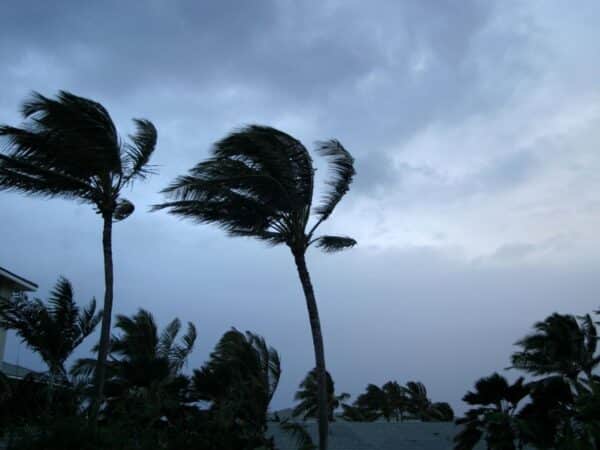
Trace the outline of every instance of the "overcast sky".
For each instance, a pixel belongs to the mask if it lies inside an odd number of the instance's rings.
[[[141,306],[153,312],[161,325],[176,316],[198,327],[198,341],[187,370],[200,366],[223,333],[232,326],[262,334],[281,354],[284,372],[272,408],[290,407],[297,384],[315,363],[305,304],[289,251],[249,240],[228,238],[215,227],[183,222],[162,212],[148,213],[148,206],[163,200],[157,191],[206,156],[212,143],[235,128],[251,122],[275,126],[302,140],[310,149],[316,140],[338,138],[356,158],[356,182],[327,224],[326,230],[355,237],[360,245],[344,253],[329,256],[312,249],[307,256],[321,312],[327,362],[338,390],[358,394],[369,383],[424,381],[434,401],[447,401],[462,412],[461,398],[477,378],[508,367],[513,345],[532,325],[554,311],[581,314],[600,307],[600,239],[597,233],[600,209],[600,3],[594,0],[571,3],[556,1],[304,1],[242,1],[52,2],[7,0],[0,16],[0,123],[20,124],[19,105],[33,89],[50,96],[62,88],[105,104],[124,136],[133,129],[131,117],[149,118],[158,128],[159,140],[153,161],[161,173],[125,193],[137,206],[135,214],[114,228],[115,313],[132,314]],[[0,192],[0,265],[40,284],[39,295],[44,299],[60,274],[72,280],[79,302],[103,297],[101,221],[90,206]],[[6,360],[39,368],[43,365],[11,336]]]

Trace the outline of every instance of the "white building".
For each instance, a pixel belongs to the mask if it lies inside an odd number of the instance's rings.
[[[29,292],[37,290],[38,286],[34,283],[5,269],[0,266],[0,297],[9,298],[15,293],[22,292]],[[12,365],[4,362],[4,357],[6,342],[6,330],[0,328],[0,369],[6,369]]]

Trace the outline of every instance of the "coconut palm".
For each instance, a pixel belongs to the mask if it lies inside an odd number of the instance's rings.
[[[518,405],[529,393],[529,388],[523,384],[523,378],[519,378],[512,386],[502,375],[495,373],[488,377],[482,378],[475,383],[475,390],[469,392],[463,397],[463,401],[475,407],[466,412],[465,416],[455,422],[465,426],[455,437],[455,450],[472,450],[481,439],[485,438],[489,449],[500,450],[514,450],[521,447],[517,414]]]
[[[543,321],[537,322],[534,326],[536,331],[520,340],[517,343],[522,349],[512,355],[512,367],[523,370],[538,376],[563,376],[574,385],[578,383],[578,378],[582,373],[586,375],[587,383],[593,379],[593,371],[600,363],[600,355],[596,355],[598,338],[596,329],[590,316],[586,315],[579,318],[579,322],[575,316],[554,313]]]
[[[405,391],[399,383],[395,381],[388,381],[383,385],[381,389],[384,393],[387,401],[385,402],[388,406],[384,412],[384,416],[388,422],[393,418],[397,421],[403,421],[408,406],[408,402]]]
[[[148,163],[154,150],[157,138],[156,128],[147,120],[133,119],[137,129],[128,142],[120,139],[115,126],[107,110],[100,103],[62,91],[54,99],[35,93],[23,104],[21,111],[26,122],[22,127],[0,126],[0,136],[8,144],[0,147],[0,189],[14,190],[30,195],[72,199],[93,205],[103,221],[102,241],[103,245],[105,288],[103,318],[97,365],[96,396],[92,413],[93,420],[100,405],[104,384],[104,369],[109,343],[113,297],[112,224],[129,216],[134,210],[133,204],[121,196],[121,191],[135,180],[143,178],[151,173]]]
[[[392,413],[389,398],[384,390],[375,384],[369,384],[366,388],[365,392],[359,395],[351,407],[347,406],[343,409],[345,418],[355,421],[373,421],[383,416],[388,422]]]
[[[268,407],[275,392],[281,375],[280,359],[276,350],[268,346],[263,338],[250,332],[242,333],[234,328],[224,334],[202,368],[194,371],[191,384],[192,398],[199,400],[209,402],[213,426],[218,430],[217,434],[233,435],[239,440],[235,445],[253,448],[261,445],[266,429]]]
[[[141,308],[136,314],[131,317],[120,315],[116,317],[115,327],[120,333],[112,337],[107,365],[107,381],[106,390],[108,414],[138,415],[149,427],[163,415],[168,416],[179,407],[184,398],[187,387],[187,378],[181,375],[181,371],[194,347],[197,333],[193,323],[188,323],[186,333],[177,342],[182,325],[179,319],[173,319],[159,334],[158,327],[152,314]],[[79,359],[70,372],[74,375],[86,377],[93,374],[97,367],[94,359]]]
[[[157,206],[153,209],[166,209],[172,214],[198,222],[217,224],[232,236],[254,237],[273,245],[286,244],[293,255],[306,300],[313,340],[319,387],[319,445],[321,450],[327,448],[328,410],[325,358],[321,327],[316,300],[305,258],[306,250],[313,244],[327,252],[337,251],[353,246],[357,243],[349,237],[314,235],[320,225],[327,220],[349,188],[355,173],[352,156],[337,140],[318,143],[317,152],[328,159],[332,172],[322,203],[313,210],[314,180],[314,166],[308,151],[302,143],[284,132],[265,126],[252,125],[231,134],[215,144],[209,159],[196,165],[187,175],[179,177],[163,191],[172,200]],[[309,224],[313,212],[315,221]]]
[[[301,416],[304,421],[308,418],[318,418],[318,410],[319,406],[318,397],[318,390],[317,373],[316,369],[312,369],[306,376],[299,386],[298,390],[295,394],[295,400],[299,402],[294,408],[292,414],[295,418]],[[327,372],[328,415],[328,421],[334,421],[334,412],[340,406],[342,401],[346,400],[351,396],[347,393],[335,394],[335,385],[331,375]]]
[[[24,295],[17,295],[10,298],[0,297],[0,326],[6,329],[14,330],[24,343],[41,357],[48,368],[49,378],[49,399],[51,399],[54,383],[58,381],[65,382],[67,378],[67,373],[65,369],[65,362],[73,352],[94,330],[101,319],[102,311],[96,312],[96,302],[93,298],[88,306],[82,309],[76,304],[71,283],[65,278],[61,277],[52,291],[46,304],[39,299],[30,299]]]

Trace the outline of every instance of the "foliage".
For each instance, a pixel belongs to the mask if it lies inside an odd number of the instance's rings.
[[[88,335],[92,333],[100,320],[102,312],[96,313],[96,303],[94,298],[87,307],[81,310],[75,302],[71,283],[66,278],[60,278],[51,294],[46,305],[39,299],[32,300],[22,295],[9,298],[0,298],[0,326],[15,331],[22,341],[42,358],[52,375],[67,380],[67,375],[64,365],[66,360]]]
[[[181,374],[181,370],[193,348],[196,338],[196,328],[189,322],[186,332],[177,343],[177,338],[181,329],[181,323],[177,318],[170,322],[160,334],[153,316],[148,311],[141,309],[132,317],[122,315],[117,316],[115,326],[121,333],[112,338],[107,366],[106,405],[105,416],[118,416],[149,428],[155,425],[162,418],[172,420],[179,415],[178,409],[186,400],[187,378]],[[71,370],[73,375],[90,377],[95,370],[95,359],[79,359]]]
[[[348,190],[354,176],[353,157],[338,141],[332,140],[320,143],[316,151],[328,159],[331,167],[332,177],[327,183],[328,189],[321,204],[314,209],[316,221],[313,227],[307,232],[313,198],[315,169],[308,151],[300,142],[284,132],[265,126],[252,125],[230,135],[215,144],[211,158],[196,165],[187,175],[179,177],[163,191],[173,200],[156,206],[155,209],[166,209],[172,214],[203,223],[216,223],[232,236],[252,236],[272,244],[286,244],[295,252],[304,252],[308,246],[314,243],[328,251],[340,250],[355,245],[355,240],[333,236],[312,237],[318,226],[329,217],[339,202]]]
[[[343,405],[345,420],[354,421],[373,421],[383,417],[386,421],[402,421],[406,419],[415,419],[423,421],[452,421],[455,416],[450,405],[444,402],[432,402],[428,397],[427,391],[423,383],[411,381],[404,386],[395,381],[388,381],[381,388],[371,383],[366,387],[366,391],[358,396],[353,405]]]
[[[295,439],[298,450],[316,450],[316,446],[315,446],[311,437],[309,433],[303,425],[299,423],[288,420],[285,420],[280,423],[280,426],[284,432],[292,435]]]
[[[518,421],[516,416],[518,405],[529,394],[529,388],[524,384],[524,379],[520,378],[511,384],[501,375],[495,373],[479,380],[475,384],[475,390],[469,392],[463,397],[463,401],[475,407],[466,412],[465,416],[455,422],[465,426],[455,438],[455,450],[465,450],[472,449],[481,439],[485,439],[489,449],[508,450],[514,450],[521,441]]]
[[[310,418],[318,418],[318,394],[317,373],[316,369],[312,369],[306,376],[299,386],[299,390],[295,394],[295,400],[299,402],[294,408],[292,414],[295,418],[301,416],[303,420]],[[346,393],[335,395],[335,385],[331,375],[327,372],[328,420],[335,421],[334,412],[340,406],[342,401],[347,399],[351,396]]]
[[[535,448],[595,450],[600,444],[600,379],[593,373],[600,361],[600,355],[596,355],[597,345],[597,330],[589,315],[578,317],[554,314],[534,325],[535,331],[517,342],[520,349],[512,355],[513,367],[540,377],[525,385],[522,378],[510,386],[498,373],[478,381],[475,392],[469,392],[463,400],[475,406],[456,422],[465,426],[456,439],[456,450],[470,450],[480,439],[485,439],[490,449],[513,449],[525,445]],[[526,398],[527,402],[517,411],[518,404]]]
[[[589,314],[578,319],[573,316],[554,313],[543,321],[534,324],[535,332],[516,342],[522,349],[512,355],[512,361],[513,367],[539,376],[556,375],[563,376],[572,382],[576,381],[579,375],[583,373],[590,379],[592,372],[600,362],[600,355],[595,355],[597,347],[598,338],[596,329]]]
[[[145,178],[151,171],[148,164],[156,143],[156,130],[150,121],[142,119],[134,119],[137,130],[130,138],[130,142],[122,141],[108,112],[101,104],[65,91],[60,91],[55,100],[34,92],[23,104],[21,112],[26,121],[22,128],[5,125],[0,126],[0,137],[4,137],[8,144],[0,155],[0,189],[16,190],[30,194],[79,200],[94,205],[100,214],[110,213],[117,220],[121,220],[133,211],[133,205],[125,199],[119,199],[120,191],[136,178]]]
[[[235,438],[239,445],[265,445],[264,434],[266,430],[268,406],[278,385],[281,372],[279,355],[273,348],[268,346],[263,338],[250,332],[242,333],[235,328],[225,333],[202,368],[194,371],[191,388],[192,398],[210,403],[209,416],[212,429],[229,439]]]

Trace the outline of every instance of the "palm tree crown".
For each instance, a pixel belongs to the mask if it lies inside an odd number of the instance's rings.
[[[348,190],[354,175],[353,158],[338,141],[332,140],[320,143],[317,148],[318,153],[329,159],[334,177],[328,182],[329,190],[325,195],[323,203],[314,210],[316,221],[309,231],[307,228],[311,213],[314,187],[314,167],[307,149],[297,140],[285,133],[270,127],[253,125],[232,134],[215,144],[212,158],[198,164],[185,176],[181,176],[163,191],[174,200],[154,207],[154,209],[168,209],[172,214],[204,223],[216,223],[233,236],[252,236],[273,244],[286,244],[295,252],[304,252],[309,245],[314,244],[327,251],[334,251],[353,246],[356,242],[351,238],[335,236],[312,237],[318,226],[329,217],[338,203]]]
[[[110,115],[101,104],[61,90],[56,99],[48,98],[36,92],[23,104],[22,113],[26,121],[22,128],[0,125],[0,137],[6,137],[9,145],[0,154],[0,189],[16,190],[30,194],[61,197],[79,200],[93,204],[101,215],[110,214],[116,221],[125,218],[133,211],[133,204],[119,197],[121,190],[136,178],[142,178],[150,173],[148,163],[155,147],[157,136],[156,130],[152,123],[143,119],[134,119],[138,131],[130,137],[130,142],[121,141]]]
[[[563,376],[573,382],[577,380],[580,373],[586,374],[589,381],[592,377],[592,371],[600,362],[600,355],[596,355],[598,338],[596,329],[590,316],[586,315],[580,318],[579,323],[575,316],[554,313],[543,321],[534,324],[535,332],[516,342],[522,349],[512,355],[512,361],[513,367],[527,371],[535,375],[558,375]]]
[[[16,296],[7,299],[0,297],[0,326],[14,330],[26,345],[39,354],[48,367],[50,372],[54,376],[66,377],[65,362],[72,353],[95,328],[101,319],[102,311],[96,312],[96,302],[94,298],[87,306],[81,310],[75,302],[71,283],[66,279],[61,277],[54,288],[46,305],[39,299],[30,299],[25,296]]]
[[[299,390],[295,394],[295,400],[299,402],[294,408],[292,414],[294,417],[301,416],[304,421],[309,417],[314,418],[318,418],[318,388],[317,373],[316,369],[312,369],[306,376],[299,386]],[[334,421],[334,412],[340,406],[342,401],[346,400],[351,396],[347,393],[335,394],[335,384],[329,372],[327,372],[328,415],[329,421]]]

